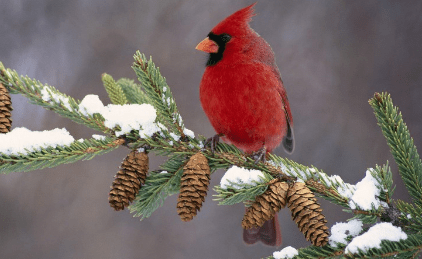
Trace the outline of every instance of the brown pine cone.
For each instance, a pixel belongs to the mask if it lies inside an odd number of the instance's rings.
[[[296,182],[290,186],[287,196],[288,196],[288,206],[291,211],[292,218],[296,223],[300,230],[305,236],[308,241],[310,240],[314,246],[323,246],[327,244],[329,235],[325,217],[322,213],[322,210],[311,190],[303,183]]]
[[[4,85],[0,83],[0,134],[3,133],[7,133],[10,131],[12,122],[11,116],[11,112],[13,109],[11,105],[11,98],[9,93],[7,89]]]
[[[129,203],[133,201],[140,188],[145,182],[146,177],[149,169],[149,160],[148,155],[144,152],[140,152],[133,150],[124,160],[121,165],[120,169],[115,176],[115,180],[113,181],[109,195],[109,202],[111,207],[117,211],[122,210],[129,205]]]
[[[203,154],[199,152],[191,157],[187,164],[185,165],[183,174],[181,178],[181,182],[180,193],[178,199],[177,207],[177,211],[182,221],[189,221],[193,219],[193,218],[201,208],[207,194],[210,177],[210,170],[207,159]]]
[[[273,218],[280,209],[285,207],[287,198],[287,194],[289,186],[286,182],[280,182],[277,178],[268,183],[269,185],[266,191],[261,195],[256,197],[255,201],[249,208],[245,214],[242,221],[242,227],[245,229],[256,227],[260,227],[267,221]]]

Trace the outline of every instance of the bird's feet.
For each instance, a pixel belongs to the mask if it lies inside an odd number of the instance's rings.
[[[204,147],[206,147],[209,143],[210,145],[210,146],[212,154],[214,154],[215,150],[215,148],[219,142],[220,136],[224,136],[220,134],[217,134],[212,137],[208,138],[204,143]]]
[[[257,151],[253,153],[252,152],[251,158],[255,160],[255,164],[261,162],[265,163],[266,161],[267,148],[264,145],[262,148]]]

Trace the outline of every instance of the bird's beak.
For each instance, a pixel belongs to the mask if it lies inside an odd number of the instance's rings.
[[[218,51],[218,46],[215,42],[211,40],[207,37],[197,45],[195,49],[209,53],[217,53]]]

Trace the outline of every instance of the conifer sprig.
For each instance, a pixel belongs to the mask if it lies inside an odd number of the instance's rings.
[[[115,149],[124,142],[122,139],[108,138],[103,139],[105,140],[87,139],[81,141],[77,140],[67,146],[62,146],[42,148],[41,150],[19,155],[7,155],[3,153],[0,153],[0,173],[5,174],[13,172],[26,172],[41,169],[54,167],[63,164],[73,163],[79,160],[89,160],[98,155],[104,154]]]
[[[0,82],[9,89],[11,94],[20,94],[28,98],[29,102],[40,106],[48,110],[51,110],[66,118],[68,118],[80,124],[83,124],[90,128],[106,133],[110,133],[112,131],[104,126],[103,119],[101,116],[86,116],[79,112],[79,104],[80,102],[67,95],[62,93],[53,87],[30,78],[26,76],[21,76],[14,70],[6,69],[0,61]]]
[[[137,104],[150,103],[149,99],[145,92],[143,91],[141,86],[135,83],[134,80],[126,78],[122,78],[118,80],[117,79],[116,83],[123,91],[125,95],[128,102],[128,103]]]
[[[400,173],[416,204],[391,200],[394,189],[391,170],[388,165],[377,166],[370,172],[377,183],[376,187],[379,191],[379,199],[384,205],[364,210],[358,207],[352,209],[351,202],[354,186],[344,182],[339,176],[329,176],[315,167],[302,165],[293,161],[270,154],[267,163],[257,163],[234,146],[219,142],[213,151],[203,145],[205,138],[201,136],[194,137],[185,127],[169,87],[155,64],[138,51],[134,56],[135,60],[133,68],[140,82],[138,85],[132,80],[123,78],[116,81],[105,73],[102,78],[107,92],[113,103],[122,105],[128,103],[147,103],[153,105],[157,113],[156,123],[160,122],[160,130],[151,136],[141,138],[136,129],[116,140],[113,130],[104,126],[104,119],[100,114],[84,115],[79,110],[80,102],[60,92],[55,88],[26,77],[20,76],[14,70],[6,69],[0,61],[0,83],[4,84],[11,93],[24,95],[33,103],[102,132],[110,136],[102,140],[90,139],[82,142],[76,141],[67,146],[44,148],[36,152],[8,156],[0,153],[0,173],[20,171],[28,171],[56,166],[60,164],[69,163],[82,159],[90,159],[96,155],[111,151],[121,145],[144,152],[152,152],[169,158],[158,170],[154,170],[148,175],[135,200],[129,209],[142,219],[148,217],[161,206],[165,198],[178,192],[184,167],[192,155],[201,152],[207,160],[211,173],[218,169],[227,169],[232,165],[262,171],[265,177],[262,182],[257,182],[253,185],[236,185],[243,188],[223,188],[219,186],[214,187],[216,200],[222,205],[230,205],[242,202],[248,205],[265,192],[271,183],[280,181],[289,183],[304,182],[307,188],[321,197],[341,206],[365,223],[371,224],[379,220],[393,221],[383,216],[390,211],[402,213],[399,220],[393,222],[406,230],[408,238],[399,242],[383,241],[380,248],[375,248],[354,254],[344,254],[344,244],[334,248],[328,245],[321,247],[309,247],[300,249],[297,258],[326,258],[338,256],[349,258],[369,257],[415,256],[422,247],[422,195],[422,164],[413,142],[397,108],[394,107],[388,94],[377,94],[369,101],[374,110],[379,123],[399,167]]]
[[[402,178],[414,202],[422,207],[422,162],[418,153],[417,149],[406,125],[403,121],[401,113],[393,104],[390,95],[386,93],[375,93],[374,97],[368,101],[374,110],[375,115],[381,128],[382,132],[386,139],[391,152],[398,166],[400,175]]]
[[[388,241],[386,240],[381,242],[381,248],[377,249],[374,248],[369,250],[366,252],[361,251],[353,254],[344,252],[344,247],[340,247],[334,248],[328,245],[321,247],[314,246],[310,246],[305,248],[298,249],[298,255],[293,257],[293,259],[304,259],[327,258],[398,258],[416,258],[412,256],[418,253],[422,247],[422,234],[417,234],[413,235],[408,235],[407,239],[401,240],[397,242]],[[274,259],[273,255],[266,258],[267,259]]]
[[[144,54],[143,55],[138,50],[134,56],[135,61],[132,67],[136,74],[150,100],[150,103],[157,109],[159,121],[169,128],[170,131],[184,138],[185,137],[184,126],[180,113],[178,112],[176,104],[169,87],[166,82],[166,80],[161,74],[158,67],[156,67],[151,58],[147,60]]]
[[[113,104],[118,104],[123,105],[127,103],[128,102],[125,94],[123,90],[119,84],[117,84],[111,76],[105,73],[102,76],[102,80],[105,88]]]

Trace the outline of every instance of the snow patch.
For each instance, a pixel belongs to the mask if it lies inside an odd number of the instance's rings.
[[[18,127],[9,132],[5,134],[0,134],[0,153],[3,153],[7,155],[16,155],[23,154],[25,155],[31,152],[39,151],[48,147],[56,148],[58,146],[62,146],[69,145],[75,141],[68,131],[64,128],[61,129],[57,128],[52,130],[36,131],[32,131],[26,128],[22,127]]]
[[[279,251],[274,252],[273,255],[274,259],[279,259],[292,258],[297,255],[298,255],[298,250],[290,246],[288,246]]]
[[[365,233],[361,235],[354,238],[347,246],[345,250],[346,253],[358,253],[359,249],[365,252],[372,248],[380,248],[381,241],[386,240],[397,242],[402,239],[404,240],[407,239],[407,234],[399,227],[394,226],[388,222],[383,222],[377,224],[373,226]]]
[[[357,236],[362,230],[362,225],[363,225],[362,221],[358,220],[357,218],[346,223],[340,222],[339,222],[332,226],[331,231],[331,235],[329,238],[329,244],[334,247],[339,243],[343,244],[347,244],[347,239],[346,241],[347,236]]]
[[[240,167],[234,166],[233,166],[225,173],[220,182],[220,184],[221,188],[226,189],[230,187],[237,189],[242,189],[242,185],[245,184],[253,185],[257,185],[257,183],[263,182],[264,175],[262,171],[251,169],[252,170]]]

